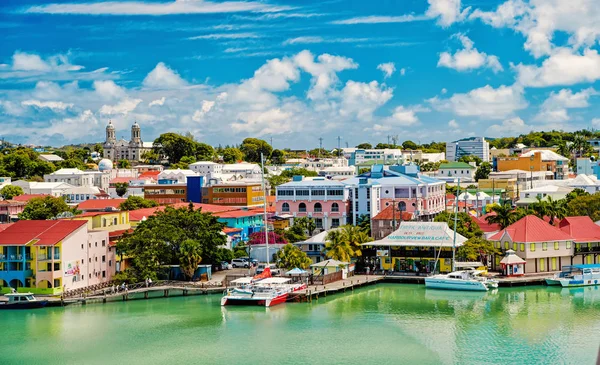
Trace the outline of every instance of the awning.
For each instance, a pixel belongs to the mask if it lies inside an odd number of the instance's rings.
[[[301,275],[308,274],[308,272],[299,268],[295,268],[291,270],[286,272],[286,275]]]
[[[380,240],[362,244],[362,246],[389,247],[387,246],[412,247],[453,247],[454,237],[454,232],[448,227],[447,223],[441,222],[401,222],[399,229],[395,231],[388,236]],[[468,239],[456,232],[456,240],[455,247],[461,247]]]

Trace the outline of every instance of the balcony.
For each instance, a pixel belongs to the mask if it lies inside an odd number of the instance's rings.
[[[0,261],[15,261],[17,262],[26,260],[27,261],[33,260],[32,259],[31,255],[27,254],[26,255],[18,254],[0,254]]]
[[[588,246],[575,247],[574,252],[576,254],[584,255],[587,254],[600,254],[600,245],[595,245],[597,246],[587,247]]]
[[[56,254],[52,255],[53,254],[49,254],[47,255],[38,255],[37,258],[38,261],[45,261],[56,260],[60,260],[60,254]]]

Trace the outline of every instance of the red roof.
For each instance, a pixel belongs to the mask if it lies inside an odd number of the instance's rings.
[[[88,223],[84,220],[20,220],[9,227],[0,233],[0,245],[24,245],[36,239],[34,244],[38,246],[43,245],[43,246],[54,245]]]
[[[125,230],[121,230],[111,231],[109,233],[109,237],[112,238],[119,237],[126,233],[131,233],[135,230],[133,229],[123,229]]]
[[[84,211],[89,211],[94,210],[99,211],[104,210],[108,208],[113,208],[118,209],[120,204],[126,201],[126,199],[91,199],[83,202],[78,205],[77,209]]]
[[[156,180],[158,176],[161,172],[159,171],[149,171],[142,173],[138,178],[138,180],[150,179],[154,179]]]
[[[492,241],[499,241],[505,233],[508,234],[513,242],[526,243],[558,241],[567,241],[572,239],[571,236],[560,229],[550,225],[543,220],[533,215],[528,215],[489,238]]]
[[[456,199],[456,196],[454,194],[448,193],[446,195],[446,199],[448,200],[452,200]]]
[[[76,217],[91,217],[101,215],[113,214],[114,212],[95,211],[88,211],[90,212],[85,212],[75,216]]]
[[[110,182],[110,184],[123,183],[128,183],[135,178],[131,177],[115,177],[117,178],[113,178]]]
[[[392,220],[394,219],[393,215],[395,215],[396,220],[401,221],[408,221],[413,218],[413,214],[409,212],[404,211],[401,218],[400,212],[401,213],[398,209],[394,209],[395,206],[391,205],[387,207],[374,217],[371,219],[376,220]]]
[[[51,196],[48,194],[22,194],[24,195],[14,196],[12,200],[28,202],[30,200],[34,198],[42,198],[47,196]]]
[[[15,223],[6,223],[4,224],[0,224],[0,232],[4,231],[6,229]]]
[[[575,217],[566,217],[560,222],[559,227],[562,231],[568,234],[573,238],[575,242],[596,242],[600,241],[600,227],[593,222],[589,216],[577,216]]]
[[[242,229],[240,228],[236,228],[225,227],[222,231],[227,234],[229,233],[233,233],[242,231]]]
[[[141,221],[145,217],[147,218],[153,215],[158,211],[163,211],[165,208],[165,206],[160,206],[156,207],[146,208],[134,210],[129,211],[129,215],[130,221]],[[194,209],[202,209],[202,212],[207,213],[213,213],[213,214],[225,212],[241,210],[239,208],[217,205],[207,204],[193,203]],[[182,208],[187,208],[189,205],[189,203],[181,203],[176,203],[168,206],[170,206],[177,209]]]
[[[0,205],[9,206],[22,206],[26,205],[26,202],[22,201],[12,200],[0,200]]]
[[[487,222],[486,218],[484,218],[488,215],[480,217],[472,217],[473,220],[479,227],[483,232],[488,233],[500,231],[501,227],[500,228],[500,224],[495,223],[491,224]]]

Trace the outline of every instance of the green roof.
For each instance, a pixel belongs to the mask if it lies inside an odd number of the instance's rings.
[[[446,163],[440,164],[439,170],[440,169],[474,169],[476,168],[467,163],[463,162],[448,162],[450,163]]]

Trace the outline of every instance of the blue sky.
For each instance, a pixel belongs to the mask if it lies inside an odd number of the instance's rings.
[[[168,0],[111,2],[93,1],[71,3],[64,1],[3,0],[0,9],[0,136],[16,143],[57,144],[104,141],[104,129],[110,118],[121,136],[129,139],[129,128],[136,119],[142,127],[142,139],[150,141],[166,131],[193,132],[197,139],[214,145],[236,144],[248,136],[272,139],[275,148],[311,148],[317,146],[319,136],[326,147],[336,147],[338,135],[351,146],[364,142],[386,142],[389,134],[421,142],[446,141],[474,135],[494,137],[516,135],[534,130],[600,128],[598,81],[600,77],[600,3],[596,0],[490,0],[268,1]]]

